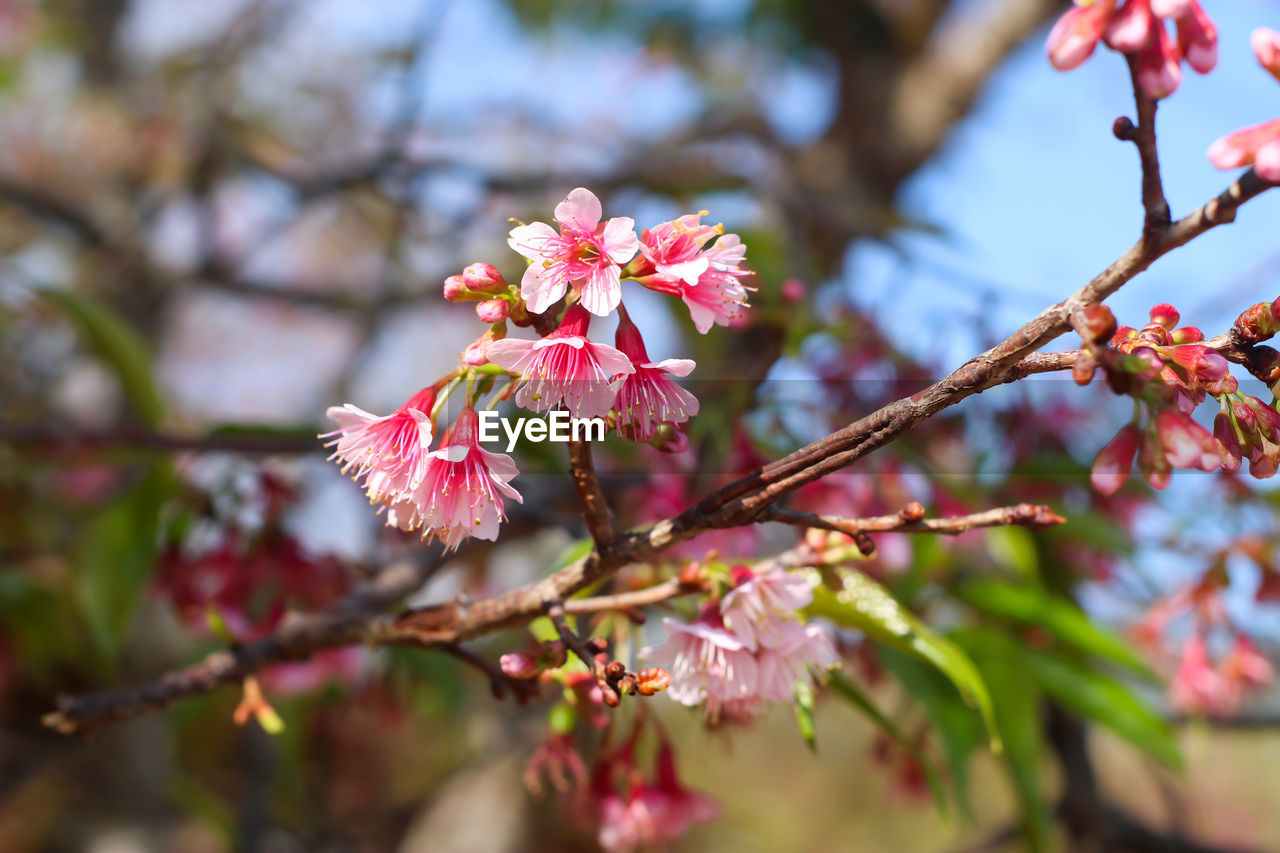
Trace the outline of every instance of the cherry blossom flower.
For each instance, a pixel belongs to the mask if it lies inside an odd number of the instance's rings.
[[[710,260],[703,252],[704,245],[717,236],[725,234],[722,225],[709,226],[701,223],[701,217],[708,214],[705,210],[695,214],[690,214],[642,231],[640,241],[640,250],[645,260],[649,262],[641,274],[656,272],[664,276],[681,280],[693,286],[710,265]]]
[[[1236,638],[1232,647],[1222,660],[1220,666],[1221,673],[1228,683],[1241,695],[1245,689],[1264,687],[1274,680],[1274,668],[1268,659],[1262,655],[1249,637],[1239,633]]]
[[[652,820],[658,841],[673,841],[683,836],[693,824],[709,821],[718,817],[721,810],[719,805],[714,799],[697,791],[685,788],[680,782],[676,769],[674,753],[669,743],[664,740],[658,748],[655,784],[645,785],[638,791],[637,798],[643,801]]]
[[[839,665],[839,658],[830,635],[822,626],[812,623],[806,624],[793,620],[781,623],[781,634],[776,644],[760,647],[757,655],[758,667],[758,690],[760,698],[769,701],[785,702],[794,699],[797,683],[811,681],[818,674]]]
[[[521,280],[521,295],[531,312],[540,313],[547,310],[572,287],[586,309],[597,316],[606,316],[615,309],[621,298],[620,268],[636,254],[638,246],[633,219],[626,217],[613,218],[601,224],[602,208],[599,199],[590,191],[581,187],[573,190],[555,209],[555,218],[560,227],[559,232],[541,221],[519,226],[511,230],[508,242],[512,249],[531,261]]]
[[[353,471],[353,478],[365,487],[372,502],[388,503],[405,499],[419,484],[425,471],[427,453],[432,439],[433,428],[430,415],[438,390],[434,386],[421,389],[389,416],[374,415],[348,403],[340,407],[330,407],[325,415],[339,423],[339,428],[319,437],[332,439],[326,446],[336,446],[330,458],[340,460],[343,473]]]
[[[1198,633],[1191,636],[1184,646],[1179,666],[1171,684],[1169,694],[1171,703],[1179,712],[1218,714],[1229,711],[1233,705],[1230,688],[1226,680],[1211,666],[1204,637]]]
[[[453,550],[468,536],[495,541],[500,522],[505,520],[503,496],[522,502],[522,496],[508,483],[519,472],[510,457],[483,450],[479,444],[479,418],[473,407],[468,404],[442,437],[440,449],[429,454],[421,485],[409,499],[392,504],[388,512],[388,522],[402,529],[424,528],[424,537],[438,539]]]
[[[586,336],[591,317],[582,306],[574,305],[568,308],[559,327],[546,337],[536,341],[509,338],[491,343],[487,354],[490,361],[522,376],[514,398],[521,407],[538,412],[550,410],[563,403],[574,417],[603,417],[613,407],[621,377],[633,373],[632,360],[615,348],[590,341]]]
[[[676,701],[691,707],[705,702],[708,720],[717,721],[725,718],[740,719],[753,715],[759,691],[758,684],[759,669],[752,645],[726,628],[718,605],[713,602],[707,606],[697,620],[686,624],[667,617],[662,621],[668,637],[661,646],[643,650],[641,657],[668,670],[673,678],[667,692]]]
[[[1218,57],[1218,36],[1216,26],[1195,0],[1077,0],[1075,5],[1061,16],[1051,31],[1046,46],[1051,65],[1062,71],[1074,69],[1090,57],[1100,40],[1116,51],[1136,56],[1138,85],[1150,98],[1162,98],[1172,94],[1181,82],[1181,64],[1184,60],[1196,72],[1206,74],[1216,66]],[[1176,36],[1170,33],[1167,22],[1175,24]]]
[[[748,302],[749,288],[741,280],[751,273],[741,265],[745,260],[746,247],[736,234],[724,234],[709,248],[702,252],[701,259],[707,261],[707,266],[694,280],[658,272],[638,279],[648,288],[680,297],[689,310],[696,329],[704,335],[713,325],[725,326],[740,318]],[[697,264],[691,262],[680,267],[687,272],[697,268]]]
[[[788,641],[787,629],[796,623],[797,611],[809,605],[813,599],[813,590],[808,580],[803,576],[776,569],[761,575],[756,575],[744,566],[736,566],[733,570],[735,585],[722,599],[721,608],[726,624],[753,648],[761,646],[778,646]]]
[[[1265,180],[1280,183],[1280,118],[1236,131],[1214,142],[1209,148],[1208,158],[1216,168],[1227,170],[1252,165],[1259,176]],[[1252,45],[1259,63],[1280,81],[1280,32],[1261,27],[1252,34]]]
[[[528,759],[523,774],[523,781],[534,795],[542,794],[544,777],[549,781],[554,789],[563,794],[585,786],[589,780],[586,767],[571,735],[554,733]]]
[[[618,413],[618,429],[621,434],[635,441],[649,441],[662,423],[684,423],[699,412],[699,402],[695,396],[671,380],[670,376],[685,377],[693,370],[695,363],[689,359],[668,359],[658,362],[651,362],[639,330],[620,305],[620,318],[615,340],[617,347],[631,362],[634,372],[613,378],[620,381],[613,409]]]
[[[1095,490],[1102,494],[1110,495],[1116,492],[1128,478],[1137,452],[1141,433],[1137,425],[1130,422],[1098,453],[1094,460],[1091,472],[1091,482]]]

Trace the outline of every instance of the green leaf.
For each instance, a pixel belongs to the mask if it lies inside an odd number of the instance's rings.
[[[1118,635],[1094,623],[1072,603],[1039,587],[1027,584],[1014,584],[988,580],[976,580],[964,583],[955,592],[956,597],[982,613],[1045,629],[1064,643],[1084,653],[1110,661],[1137,675],[1153,681],[1158,679],[1140,656]]]
[[[1125,685],[1102,674],[1092,671],[1077,663],[1044,651],[1023,647],[1022,656],[1029,670],[1043,691],[1064,708],[1108,728],[1150,756],[1170,767],[1177,769],[1183,767],[1183,759],[1171,729],[1162,719]]]
[[[810,751],[816,753],[816,733],[813,714],[814,704],[814,692],[811,683],[806,680],[797,683],[794,703],[797,723],[801,735]]]
[[[76,576],[76,601],[98,647],[109,660],[115,658],[125,637],[154,565],[161,508],[176,488],[174,471],[167,461],[151,463],[142,479],[127,492],[113,500],[89,520],[77,544],[75,554]]]
[[[1041,790],[1039,776],[1041,737],[1039,705],[1040,696],[1036,681],[1027,678],[1020,652],[1024,647],[1008,635],[990,628],[976,627],[956,632],[952,637],[968,651],[988,685],[995,704],[995,718],[1005,747],[1002,758],[1011,779],[1023,813],[1029,849],[1035,853],[1049,849],[1049,813]]]
[[[973,709],[964,703],[952,684],[937,669],[915,657],[889,648],[881,648],[878,653],[879,659],[910,696],[922,706],[942,741],[958,809],[963,815],[972,818],[973,814],[968,792],[968,762],[974,751],[984,743],[986,735],[981,718]]]
[[[948,814],[947,801],[944,788],[936,770],[933,765],[912,741],[908,738],[894,722],[881,712],[869,696],[854,683],[838,673],[830,673],[826,686],[865,715],[916,761],[921,765],[939,813],[945,818]]]
[[[88,346],[113,369],[119,378],[124,392],[141,419],[151,426],[158,424],[162,416],[163,406],[153,378],[150,353],[143,339],[113,308],[97,299],[65,290],[42,289],[37,292],[51,305],[58,309],[75,327]]]
[[[865,575],[848,570],[844,575],[841,591],[834,593],[822,586],[816,587],[814,602],[809,608],[810,613],[845,626],[861,630],[874,640],[911,653],[930,663],[947,676],[967,702],[978,710],[987,726],[991,748],[998,753],[1000,749],[1000,739],[994,721],[991,699],[981,676],[964,652],[945,637],[935,632],[899,604],[887,590]]]

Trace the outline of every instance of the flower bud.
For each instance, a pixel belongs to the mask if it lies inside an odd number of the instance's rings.
[[[636,682],[636,689],[639,694],[645,696],[650,696],[667,689],[672,680],[671,673],[660,667],[648,667],[637,673]]]
[[[492,326],[482,335],[465,348],[462,355],[463,362],[471,366],[482,366],[488,362],[488,350],[493,341],[505,339],[506,335],[506,329],[505,324],[500,323]]]
[[[665,422],[657,427],[654,437],[650,443],[661,452],[674,454],[683,452],[688,448],[689,444],[688,436],[674,424]]]
[[[1251,43],[1259,63],[1278,80],[1280,80],[1280,32],[1267,28],[1259,28],[1252,33]]]
[[[470,290],[482,293],[494,294],[501,293],[507,290],[508,284],[497,269],[493,265],[482,262],[477,262],[466,267],[461,276],[467,286]]]
[[[549,668],[558,668],[565,665],[568,659],[568,651],[563,642],[558,640],[543,643],[543,658]]]
[[[1082,386],[1088,385],[1096,372],[1097,366],[1095,359],[1088,353],[1084,351],[1072,366],[1072,377],[1076,384]]]
[[[1155,323],[1168,331],[1173,330],[1179,321],[1180,317],[1179,313],[1173,306],[1166,303],[1162,303],[1151,308],[1149,314],[1151,322]]]
[[[925,507],[919,501],[913,501],[908,503],[901,509],[899,514],[903,521],[909,523],[914,523],[920,521],[925,517],[926,513]]]
[[[1269,339],[1280,331],[1280,317],[1275,309],[1278,301],[1271,303],[1258,303],[1247,309],[1238,316],[1232,327],[1232,336],[1245,345],[1254,345]]]
[[[781,297],[784,302],[792,304],[799,303],[805,298],[806,292],[806,287],[804,283],[798,279],[794,278],[789,278],[783,282],[781,289]]]
[[[1117,323],[1114,315],[1110,308],[1101,304],[1095,303],[1088,306],[1081,314],[1081,322],[1078,329],[1082,335],[1087,335],[1086,343],[1101,344],[1108,340],[1116,333]]]
[[[1092,465],[1091,483],[1098,492],[1108,495],[1117,492],[1128,478],[1138,448],[1140,433],[1135,423],[1129,423],[1105,446],[1099,451]]]
[[[483,322],[491,324],[501,322],[508,318],[510,311],[510,306],[507,300],[499,298],[495,298],[482,301],[476,304],[476,312],[479,319]]]
[[[509,307],[509,318],[514,325],[523,328],[531,326],[533,322],[533,318],[523,301],[517,301]]]
[[[532,655],[522,652],[502,654],[499,661],[503,673],[512,678],[525,680],[535,678],[540,672],[540,667]]]
[[[1241,468],[1243,454],[1240,443],[1237,437],[1229,416],[1225,410],[1215,417],[1213,434],[1217,442],[1222,462],[1222,469],[1228,473],[1235,473]]]

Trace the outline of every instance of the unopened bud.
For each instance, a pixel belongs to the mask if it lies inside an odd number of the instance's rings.
[[[505,324],[495,324],[488,330],[464,349],[462,356],[463,362],[471,366],[482,366],[488,362],[487,354],[489,347],[494,341],[504,339],[506,335]]]
[[[667,689],[672,680],[671,673],[660,667],[647,667],[636,674],[636,689],[639,694],[645,696],[650,696]]]
[[[509,319],[518,327],[524,328],[532,325],[533,321],[533,317],[528,311],[523,301],[518,301],[509,307]]]
[[[543,655],[548,667],[554,669],[565,665],[568,659],[568,650],[562,641],[557,640],[548,642],[543,644]]]
[[[446,301],[455,302],[475,301],[483,298],[481,294],[473,292],[467,285],[462,276],[458,275],[451,275],[445,279],[443,287],[443,294]]]
[[[801,302],[805,298],[806,292],[806,287],[804,283],[798,279],[794,278],[789,278],[783,282],[781,289],[781,297],[784,302],[793,304]]]
[[[514,652],[501,655],[499,662],[503,673],[512,678],[525,680],[537,677],[542,669],[532,655],[522,652]]]
[[[664,422],[657,428],[653,439],[650,443],[661,452],[674,454],[682,452],[688,448],[689,442],[687,435],[672,423]]]
[[[1072,366],[1072,377],[1076,384],[1082,386],[1088,385],[1092,379],[1096,371],[1097,365],[1095,360],[1091,355],[1086,352],[1081,355]]]
[[[497,269],[493,265],[483,262],[477,262],[466,267],[461,276],[467,287],[473,291],[490,294],[502,293],[507,289],[508,284]]]
[[[876,548],[874,541],[865,531],[859,531],[852,535],[855,546],[863,556],[869,557],[875,554]]]
[[[899,514],[903,521],[909,523],[914,523],[924,519],[926,512],[925,508],[919,501],[912,501],[905,505],[902,509]]]
[[[1192,326],[1187,326],[1176,329],[1170,333],[1170,339],[1172,343],[1178,345],[1196,343],[1204,340],[1204,334],[1199,328]]]
[[[1117,323],[1113,313],[1107,306],[1097,303],[1093,303],[1086,307],[1082,313],[1078,330],[1086,339],[1086,343],[1095,344],[1101,344],[1107,341],[1116,333]]]
[[[625,665],[620,661],[615,660],[610,662],[605,666],[604,671],[606,678],[611,682],[615,682],[622,678],[626,673]]]
[[[1245,345],[1253,345],[1269,339],[1280,331],[1280,314],[1277,310],[1280,305],[1280,298],[1272,303],[1261,303],[1253,305],[1238,316],[1232,328],[1232,336]]]
[[[506,299],[495,298],[482,301],[476,304],[476,312],[479,319],[483,322],[491,324],[501,322],[508,318],[510,311],[510,304]]]
[[[1167,331],[1172,331],[1177,325],[1180,318],[1180,314],[1173,306],[1166,303],[1162,303],[1153,307],[1149,312],[1150,320],[1163,328]]]

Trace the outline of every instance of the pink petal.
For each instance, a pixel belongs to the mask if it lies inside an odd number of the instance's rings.
[[[678,377],[685,377],[695,368],[696,364],[693,360],[687,359],[668,359],[653,363],[649,363],[642,366],[646,367],[659,369],[669,374]]]
[[[523,373],[526,366],[525,361],[534,348],[535,342],[521,339],[506,338],[491,343],[488,352],[488,357],[491,362],[507,370]]]
[[[521,282],[521,296],[525,301],[529,310],[534,313],[544,312],[563,296],[568,286],[564,279],[556,279],[546,273],[549,271],[536,261],[523,274]]]
[[[579,187],[571,191],[564,200],[556,206],[554,213],[555,219],[564,226],[587,232],[594,232],[602,215],[601,203],[595,194],[584,188]]]
[[[639,247],[639,241],[634,232],[634,220],[629,217],[611,218],[606,224],[601,237],[601,247],[606,255],[617,264],[625,264],[633,258]]]
[[[1253,166],[1260,177],[1267,181],[1280,183],[1280,135],[1258,148]]]
[[[607,316],[617,307],[621,300],[620,268],[611,263],[600,263],[593,268],[581,292],[581,304],[590,312],[598,316]]]
[[[1280,120],[1275,120],[1233,132],[1213,143],[1209,149],[1208,156],[1211,163],[1220,169],[1234,169],[1252,164],[1259,149],[1270,140],[1280,137]]]
[[[1252,33],[1251,43],[1259,63],[1280,81],[1280,32],[1267,28],[1259,28]]]
[[[554,255],[561,242],[559,234],[550,226],[541,222],[514,227],[509,234],[508,245],[515,251],[525,257],[536,261]]]
[[[590,344],[592,355],[607,376],[612,377],[622,374],[628,375],[634,372],[634,367],[631,361],[625,354],[613,347],[598,343]]]

